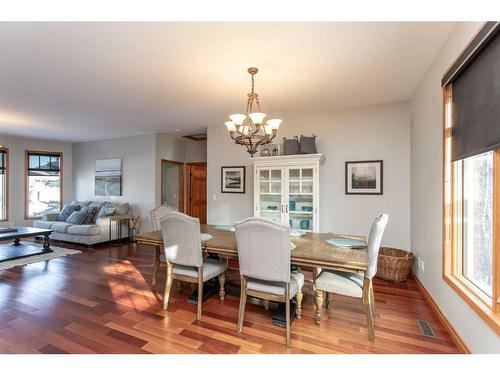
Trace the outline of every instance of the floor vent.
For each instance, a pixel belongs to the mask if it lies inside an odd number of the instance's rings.
[[[420,331],[423,336],[435,338],[437,337],[431,326],[429,322],[425,320],[417,320],[417,325],[420,330]]]

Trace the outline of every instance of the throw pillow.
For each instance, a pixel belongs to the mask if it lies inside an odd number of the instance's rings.
[[[97,218],[101,218],[109,216],[112,216],[114,213],[114,209],[109,202],[106,202],[100,209],[98,213]]]
[[[85,208],[85,207],[78,211],[75,211],[70,215],[66,221],[66,222],[71,224],[80,225],[84,224],[87,216],[88,212]]]
[[[59,213],[58,218],[59,221],[66,221],[71,214],[75,211],[78,211],[80,208],[80,206],[75,204],[65,204],[61,212]]]
[[[99,210],[99,208],[94,206],[95,207],[90,206],[89,208],[88,206],[88,213],[85,222],[85,224],[95,224]]]
[[[129,209],[129,203],[123,203],[114,207],[114,215],[125,215],[128,213]]]

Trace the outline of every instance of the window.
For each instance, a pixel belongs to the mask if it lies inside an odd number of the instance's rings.
[[[500,121],[500,107],[498,63],[500,54],[500,22],[486,22],[445,74],[442,80],[444,91],[443,187],[443,278],[484,320],[487,324],[500,334]]]
[[[496,332],[500,334],[500,148],[456,160],[452,158],[453,150],[453,116],[456,112],[453,108],[453,89],[451,85],[445,88],[444,133],[444,168],[443,173],[444,181],[443,190],[443,277],[448,283]]]
[[[62,196],[62,153],[55,153],[28,151],[26,153],[26,219],[31,219],[38,218],[45,214],[58,212],[61,210]]]
[[[8,221],[8,149],[0,146],[0,221]]]
[[[463,170],[462,175],[463,191],[462,198],[463,216],[462,220],[463,226],[462,255],[463,260],[462,269],[463,276],[488,297],[492,298],[492,258],[493,240],[492,236],[493,194],[493,153],[492,151],[464,159],[462,163]]]

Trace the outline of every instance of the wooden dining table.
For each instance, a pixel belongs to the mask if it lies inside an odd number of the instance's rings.
[[[316,268],[321,268],[351,271],[366,271],[368,264],[368,259],[367,248],[349,248],[334,246],[326,241],[333,238],[347,238],[365,241],[365,237],[330,233],[309,233],[302,236],[291,237],[291,242],[295,244],[295,248],[291,252],[291,264],[299,266],[304,266]],[[208,233],[213,237],[208,240],[202,241],[202,247],[205,252],[216,254],[223,258],[232,259],[238,259],[238,252],[235,232],[228,229],[219,229],[216,225],[202,224],[200,227],[202,233]],[[163,246],[162,231],[156,231],[140,234],[134,236],[135,241],[140,244],[153,245],[158,253]],[[259,246],[259,239],[256,239],[256,246]]]
[[[326,241],[335,238],[347,238],[365,241],[366,237],[331,233],[309,233],[302,236],[291,237],[291,242],[296,245],[291,252],[291,265],[312,268],[315,277],[320,269],[327,269],[362,272],[368,268],[368,257],[367,248],[349,248],[334,246]],[[202,242],[202,249],[208,253],[216,254],[220,257],[230,260],[238,258],[237,242],[234,230],[222,229],[215,225],[202,224],[200,228],[201,232],[211,234],[211,238]],[[163,247],[162,231],[155,231],[136,235],[134,239],[138,244],[151,245],[155,248],[157,261],[159,260],[160,252]],[[324,301],[321,291],[315,291],[316,304],[320,309]],[[259,247],[259,241],[257,237],[255,245]]]

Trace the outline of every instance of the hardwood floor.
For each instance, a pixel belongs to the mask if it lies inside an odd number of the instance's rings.
[[[457,349],[418,289],[414,279],[398,284],[376,279],[374,283],[376,302],[375,327],[375,342],[368,342],[366,318],[360,301],[335,295],[332,309],[324,312],[321,327],[315,326],[313,296],[307,295],[304,301],[303,318],[292,323],[292,347],[286,350],[284,329],[271,325],[272,310],[266,311],[260,306],[247,304],[243,334],[236,333],[239,297],[228,295],[222,303],[215,295],[203,304],[203,320],[196,322],[196,306],[187,303],[190,288],[185,288],[181,294],[173,288],[168,311],[163,311],[160,304],[164,282],[164,268],[155,290],[151,285],[154,255],[152,247],[132,245],[115,246],[105,245],[90,249],[64,244],[65,247],[79,248],[82,253],[0,272],[0,353],[457,353]],[[423,337],[415,324],[417,319],[429,320],[438,338]],[[237,275],[229,275],[230,279],[237,280]]]

